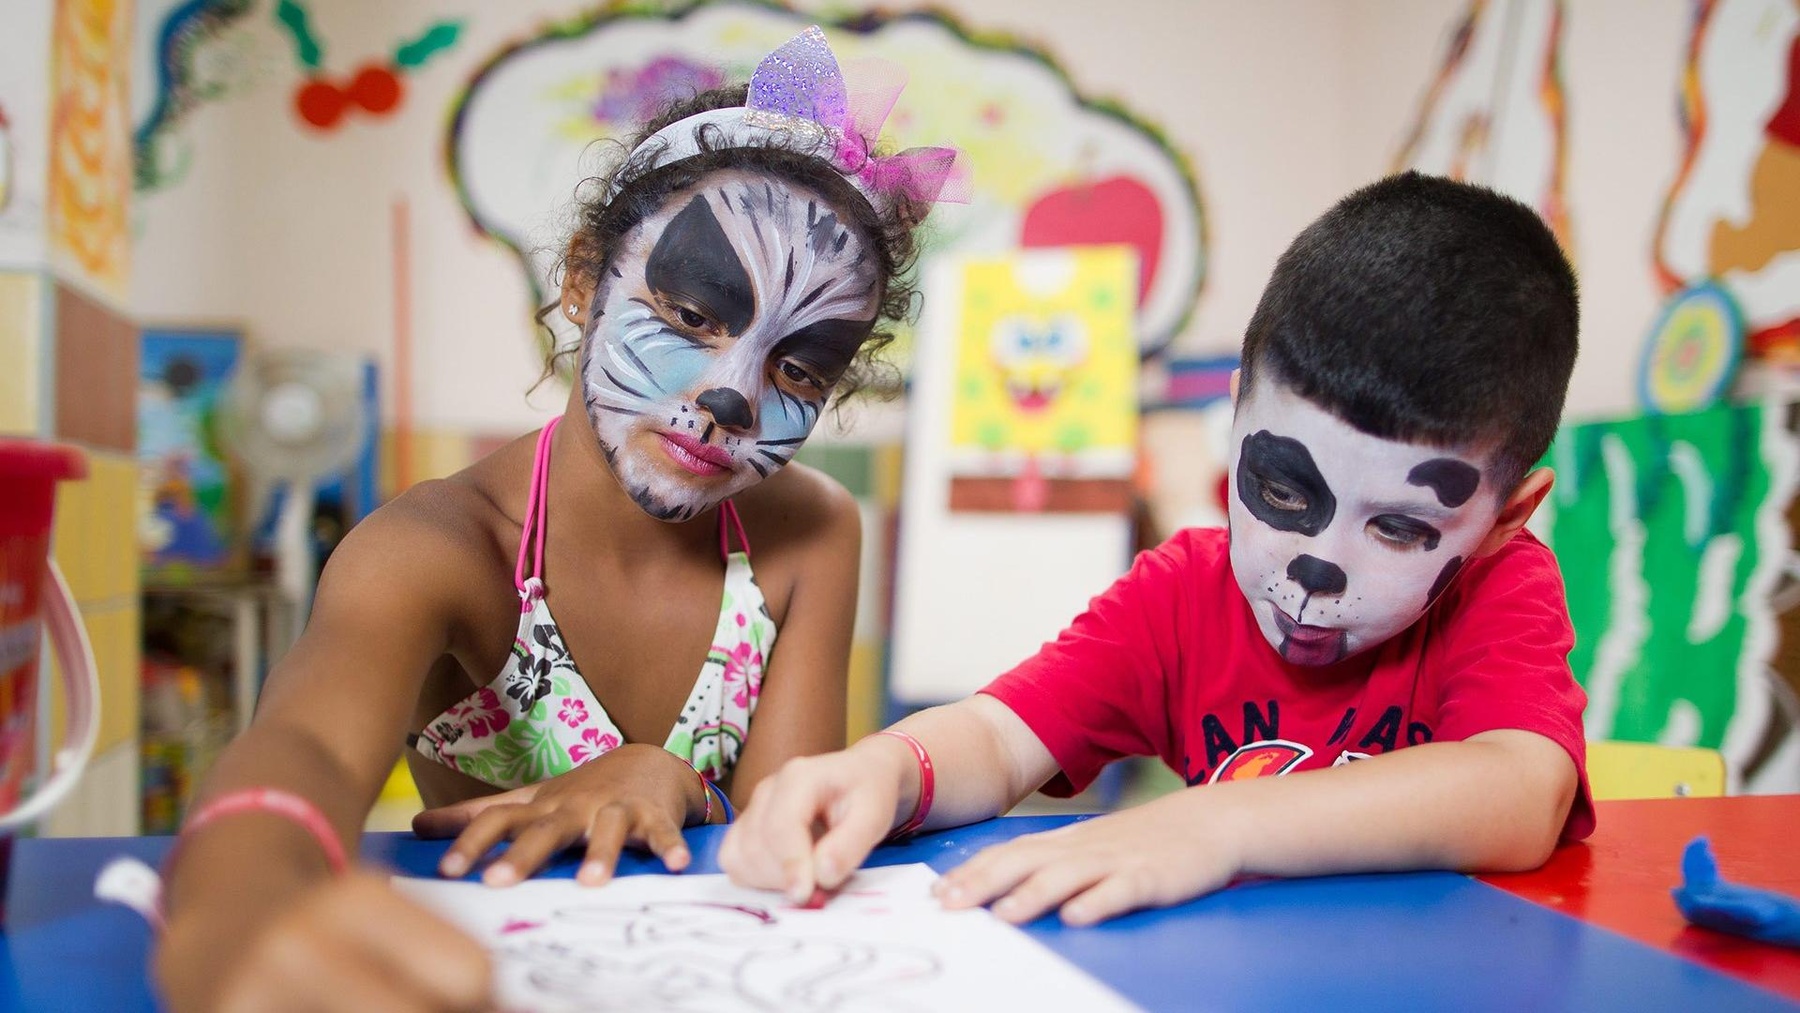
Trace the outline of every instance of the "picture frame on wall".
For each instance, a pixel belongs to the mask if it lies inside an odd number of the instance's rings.
[[[140,467],[138,524],[144,577],[148,583],[185,584],[240,578],[246,574],[249,560],[242,531],[242,483],[220,442],[217,425],[226,392],[245,354],[244,334],[232,328],[150,327],[142,331],[137,406],[137,454]]]

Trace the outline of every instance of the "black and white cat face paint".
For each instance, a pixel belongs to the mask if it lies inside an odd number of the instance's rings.
[[[620,483],[644,510],[664,520],[686,520],[768,476],[791,460],[817,421],[831,391],[872,329],[880,298],[878,268],[859,236],[820,196],[769,176],[744,170],[720,170],[681,192],[630,232],[593,293],[582,354],[581,380],[590,421]]]
[[[1387,640],[1414,622],[1445,587],[1494,526],[1501,504],[1485,476],[1485,460],[1423,445],[1382,439],[1361,432],[1271,379],[1264,377],[1238,406],[1232,432],[1233,456],[1229,476],[1230,557],[1234,576],[1268,642],[1290,663],[1328,665]]]

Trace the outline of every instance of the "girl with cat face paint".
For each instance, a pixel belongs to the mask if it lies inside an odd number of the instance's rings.
[[[579,369],[588,418],[619,482],[642,509],[659,518],[686,520],[767,477],[790,461],[819,419],[828,396],[873,330],[883,281],[863,237],[817,192],[747,170],[723,170],[672,196],[664,208],[629,233],[592,294],[571,284],[568,304],[592,306]]]
[[[955,154],[946,148],[873,155],[823,36],[813,28],[770,55],[746,88],[704,94],[649,123],[618,168],[581,207],[553,306],[581,335],[552,360],[572,359],[574,385],[562,415],[450,478],[409,489],[356,528],[329,561],[304,635],[271,675],[253,727],[222,756],[195,806],[213,810],[183,840],[167,891],[169,922],[158,953],[159,979],[173,1008],[485,1007],[492,999],[486,957],[476,944],[367,875],[329,876],[324,836],[352,845],[377,792],[402,751],[428,807],[413,826],[424,837],[455,837],[440,871],[501,886],[523,879],[565,848],[585,850],[579,880],[605,882],[623,846],[646,848],[676,872],[690,862],[680,829],[722,820],[787,759],[841,747],[861,527],[854,501],[835,481],[791,461],[828,407],[867,380],[869,357],[914,295],[897,276],[913,255],[911,231],[935,199],[955,199]]]

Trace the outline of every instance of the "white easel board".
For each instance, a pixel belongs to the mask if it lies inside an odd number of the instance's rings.
[[[964,260],[943,257],[929,269],[924,280],[929,295],[918,329],[907,428],[891,647],[890,695],[905,704],[926,705],[963,698],[1026,658],[1058,633],[1128,568],[1131,548],[1130,520],[1122,514],[1020,513],[955,513],[950,510],[949,432]]]

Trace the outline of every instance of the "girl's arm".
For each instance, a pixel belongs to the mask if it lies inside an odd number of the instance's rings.
[[[223,752],[193,806],[241,788],[280,788],[313,802],[353,856],[363,821],[398,754],[426,670],[445,649],[457,605],[452,590],[467,580],[472,550],[423,514],[417,494],[379,511],[354,529],[333,555],[320,582],[310,621],[301,637],[271,672],[253,724]],[[176,1008],[209,1008],[235,986],[301,988],[301,995],[338,987],[377,1003],[399,980],[443,1001],[485,992],[486,961],[474,944],[418,910],[401,904],[401,919],[357,917],[367,904],[305,905],[301,897],[328,875],[324,854],[307,830],[281,817],[247,813],[223,818],[184,839],[166,889],[170,925],[158,953],[159,976]],[[278,915],[290,915],[303,907],[327,936],[357,926],[380,926],[350,933],[367,945],[368,960],[310,965],[307,946],[285,948],[286,971],[239,975]],[[407,949],[408,939],[436,938],[433,948]],[[400,973],[387,976],[367,974],[372,961]]]

